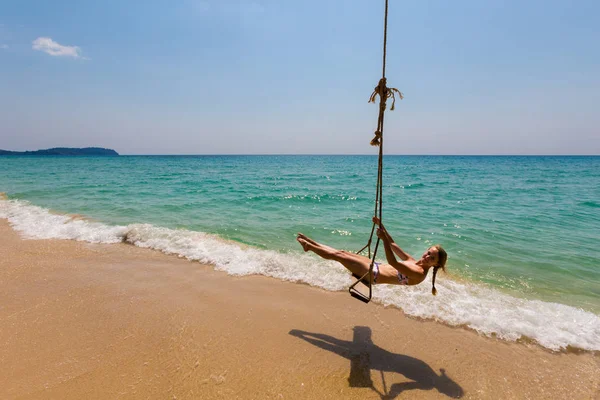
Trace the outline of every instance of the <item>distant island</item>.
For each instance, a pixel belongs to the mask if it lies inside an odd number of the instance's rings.
[[[0,156],[5,155],[17,155],[40,156],[120,156],[115,150],[95,147],[89,147],[87,148],[53,148],[41,150],[20,152],[18,151],[14,151],[0,150]]]

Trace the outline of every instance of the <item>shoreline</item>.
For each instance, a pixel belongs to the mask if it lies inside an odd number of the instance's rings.
[[[371,303],[367,306],[343,292],[334,292],[258,275],[230,276],[207,265],[126,244],[95,244],[65,240],[22,240],[5,219],[0,219],[0,322],[0,357],[5,367],[0,376],[0,398],[324,398],[499,398],[594,398],[600,394],[600,357],[591,352],[552,352],[532,343],[511,343],[478,334],[471,330],[406,316],[400,309]]]

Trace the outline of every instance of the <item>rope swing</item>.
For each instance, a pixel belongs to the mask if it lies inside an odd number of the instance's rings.
[[[390,110],[395,110],[396,93],[400,99],[403,99],[403,95],[397,88],[388,88],[385,74],[386,70],[387,27],[388,13],[388,0],[385,0],[384,32],[383,49],[382,76],[369,99],[369,103],[375,103],[377,96],[379,96],[379,111],[377,127],[375,131],[374,136],[370,143],[373,146],[379,146],[378,170],[374,216],[378,217],[381,223],[383,223],[382,214],[382,208],[383,204],[382,195],[383,145],[384,117],[387,106],[387,99],[392,99],[392,104]],[[348,288],[351,296],[366,303],[370,301],[372,296],[373,274],[373,268],[380,241],[378,237],[371,257],[371,245],[376,226],[373,222],[371,233],[367,244],[360,250],[356,253],[362,253],[366,248],[368,251],[368,256],[371,260],[369,271],[362,276],[354,275],[357,280]],[[368,287],[368,296],[359,291],[355,287],[361,282]]]

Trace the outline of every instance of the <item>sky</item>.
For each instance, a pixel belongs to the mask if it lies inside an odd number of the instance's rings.
[[[143,0],[53,0],[0,0],[0,149],[23,151],[54,147],[108,147],[122,154],[377,154],[369,144],[377,124],[378,106],[367,102],[382,73],[384,0]],[[600,154],[600,2],[593,0],[503,0],[433,0],[411,1],[390,0],[386,73],[388,86],[398,88],[406,97],[385,115],[384,152],[388,154]]]

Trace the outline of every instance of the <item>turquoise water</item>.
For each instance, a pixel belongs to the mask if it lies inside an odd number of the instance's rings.
[[[79,214],[108,226],[143,224],[176,231],[183,230],[211,234],[254,250],[304,257],[294,235],[299,231],[330,245],[355,251],[364,246],[370,233],[374,204],[377,158],[372,156],[122,156],[113,158],[23,157],[0,157],[0,191],[23,207],[27,204],[66,214]],[[448,276],[441,275],[441,279],[477,285],[519,299],[557,303],[584,310],[598,317],[600,309],[600,157],[434,156],[386,156],[384,162],[384,222],[397,243],[411,254],[419,256],[431,244],[441,243],[449,253]]]

